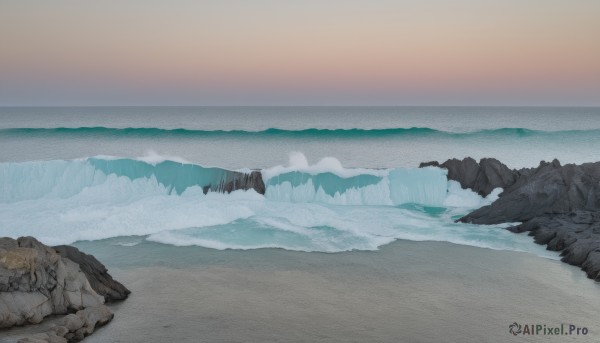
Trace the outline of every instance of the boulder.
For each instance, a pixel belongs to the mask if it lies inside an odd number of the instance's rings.
[[[600,210],[600,162],[577,165],[569,164],[562,167],[559,161],[555,160],[549,163],[543,162],[536,168],[520,174],[516,182],[509,187],[504,189],[502,196],[492,204],[481,208],[460,219],[460,221],[478,224],[494,224],[508,222],[521,222],[530,220],[536,217],[569,213],[576,210],[591,211]]]
[[[127,288],[117,281],[112,278],[106,267],[93,256],[82,252],[77,248],[70,246],[63,245],[53,247],[54,250],[62,257],[70,260],[78,264],[81,270],[85,275],[91,286],[95,292],[104,297],[106,302],[111,302],[126,299],[130,292]]]
[[[53,314],[64,314],[68,312],[80,310],[86,307],[103,305],[105,299],[95,292],[77,263],[62,257],[51,248],[41,243],[32,237],[22,237],[16,240],[8,238],[0,239],[0,328],[6,328],[17,325],[40,323],[44,317]]]
[[[29,335],[18,340],[18,343],[69,343],[78,342],[95,331],[95,329],[107,323],[113,319],[114,315],[112,311],[105,305],[98,305],[100,306],[89,307],[63,317],[60,321],[47,332]]]
[[[456,181],[460,183],[462,188],[473,190],[483,197],[487,196],[496,188],[501,188],[505,189],[515,183],[520,174],[518,171],[512,170],[497,160],[492,158],[487,158],[481,159],[479,163],[472,158],[468,157],[461,160],[455,159],[451,159],[441,164],[436,161],[421,163],[419,167],[434,166],[440,167],[448,170],[448,179]]]

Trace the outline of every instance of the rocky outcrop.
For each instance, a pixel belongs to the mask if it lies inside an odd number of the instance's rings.
[[[95,329],[108,323],[114,316],[113,312],[108,308],[104,304],[96,307],[89,307],[72,314],[67,315],[63,318],[47,332],[35,334],[19,339],[17,343],[65,343],[78,342],[95,331]]]
[[[104,265],[97,260],[94,256],[86,254],[74,247],[63,245],[52,247],[61,257],[66,258],[78,264],[81,270],[85,275],[91,286],[95,292],[104,297],[106,302],[111,302],[126,299],[130,292],[127,288],[117,281],[113,279]]]
[[[0,328],[39,323],[48,315],[67,314],[49,331],[21,339],[19,342],[77,342],[93,332],[96,327],[105,324],[113,318],[113,312],[104,305],[105,300],[104,296],[111,300],[124,299],[130,293],[123,285],[112,279],[103,265],[92,256],[81,252],[75,248],[67,246],[52,248],[41,243],[32,237],[22,237],[16,240],[9,238],[0,238]]]
[[[518,233],[525,232],[529,232],[529,235],[533,236],[536,243],[547,245],[548,250],[561,251],[562,261],[572,265],[578,266],[587,273],[588,277],[600,282],[600,211],[588,212],[590,211],[575,211],[567,214],[535,217],[519,225],[508,228],[508,230]]]
[[[434,166],[440,167],[448,170],[448,179],[459,182],[464,189],[470,189],[476,192],[483,197],[487,196],[496,188],[501,188],[505,189],[514,184],[520,175],[519,171],[512,170],[497,160],[492,158],[482,158],[478,164],[473,158],[467,157],[462,160],[454,159],[450,159],[443,163],[434,162],[429,162],[421,163],[419,167]]]
[[[513,232],[529,232],[537,244],[545,244],[549,250],[560,251],[564,262],[581,267],[590,278],[600,281],[600,162],[579,165],[569,164],[562,166],[558,160],[550,162],[541,162],[537,168],[511,170],[496,160],[483,158],[478,164],[472,159],[468,158],[461,161],[455,159],[439,164],[435,162],[421,165],[435,165],[448,169],[448,178],[460,182],[464,188],[473,188],[483,196],[491,187],[498,186],[504,189],[499,198],[490,205],[482,207],[463,217],[458,221],[479,224],[492,224],[518,222],[522,224],[507,228]]]
[[[543,162],[536,168],[521,171],[517,180],[512,186],[505,188],[500,198],[490,205],[481,208],[460,219],[460,221],[481,224],[494,224],[508,222],[520,222],[527,221],[540,216],[551,216],[559,214],[566,214],[576,210],[591,211],[600,211],[600,162],[579,165],[569,164],[562,167],[558,160],[547,163]]]
[[[63,314],[93,306],[98,306],[104,303],[104,299],[93,290],[84,274],[76,263],[62,257],[51,248],[44,245],[31,237],[22,237],[17,240],[6,238],[0,239],[0,329],[18,325],[41,323],[44,317],[53,314]]]

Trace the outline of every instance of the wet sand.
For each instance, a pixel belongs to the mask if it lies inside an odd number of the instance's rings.
[[[600,342],[600,285],[586,278],[583,272],[559,261],[542,258],[531,254],[493,250],[436,242],[399,241],[372,252],[359,251],[332,254],[291,252],[277,249],[242,251],[220,251],[195,247],[175,247],[146,242],[132,247],[114,246],[114,241],[82,243],[77,245],[106,263],[113,275],[131,289],[132,295],[128,300],[111,306],[115,312],[114,320],[84,341],[91,342],[412,342]],[[563,323],[588,327],[588,336],[511,336],[508,326],[512,323],[559,325]],[[8,331],[13,338],[25,329],[17,329]]]

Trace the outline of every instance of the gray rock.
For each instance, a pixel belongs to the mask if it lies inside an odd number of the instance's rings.
[[[494,189],[499,187],[504,189],[509,187],[517,181],[518,176],[518,172],[510,169],[499,161],[492,158],[485,158],[480,160],[479,164],[480,168],[475,181],[473,188],[476,192],[483,196],[486,196],[491,193]]]
[[[79,265],[67,259],[62,258],[51,248],[44,245],[32,237],[22,237],[17,240],[2,239],[0,251],[0,329],[18,325],[41,323],[44,317],[53,314],[63,314],[69,311],[76,311],[88,306],[97,306],[104,303],[104,298],[96,293],[90,285],[84,273],[80,270]]]
[[[33,335],[19,340],[18,343],[68,343],[67,339],[63,337],[58,336],[55,332],[50,332],[46,333],[42,333]]]
[[[437,162],[429,162],[421,163],[419,167],[434,166],[440,167],[448,170],[448,179],[459,182],[464,189],[471,189],[484,197],[490,194],[494,189],[499,187],[505,189],[515,183],[520,174],[518,171],[512,170],[507,167],[496,159],[488,158],[481,159],[478,164],[473,158],[468,157],[461,160],[455,159],[451,159],[441,164]]]
[[[485,206],[460,219],[460,221],[481,224],[494,224],[506,222],[523,222],[537,217],[550,215],[563,214],[578,210],[591,211],[600,210],[600,162],[577,165],[568,165],[562,166],[555,160],[550,163],[542,162],[539,167],[521,175],[513,185],[505,189],[501,197],[489,206]]]
[[[69,314],[67,315],[61,319],[61,321],[59,325],[66,328],[68,332],[74,332],[84,326],[84,322],[78,315],[74,314]]]
[[[95,331],[96,328],[104,325],[114,318],[114,314],[108,307],[104,306],[99,306],[97,307],[89,307],[77,312],[76,314],[80,319],[83,323],[83,326],[73,332],[71,332],[65,336],[69,339],[69,342],[76,342],[81,340]]]
[[[106,324],[113,319],[114,315],[112,311],[103,304],[98,306],[88,307],[73,314],[69,314],[61,319],[58,324],[46,332],[35,334],[19,339],[17,343],[66,343],[79,342],[87,336],[94,332],[96,328]]]
[[[577,211],[566,214],[537,217],[527,221],[522,224],[508,228],[510,231],[518,233],[527,232],[534,237],[535,242],[539,244],[546,244],[549,250],[557,251],[561,251],[562,261],[569,264],[581,267],[586,273],[589,278],[600,281],[600,211],[591,212],[587,211]]]
[[[448,178],[459,182],[463,188],[470,188],[484,197],[496,187],[501,187],[505,190],[496,201],[490,205],[482,207],[463,217],[458,221],[479,224],[492,224],[518,222],[522,224],[508,228],[512,232],[528,232],[536,243],[546,245],[549,250],[560,251],[563,262],[581,267],[590,278],[600,282],[600,162],[577,165],[570,164],[562,166],[558,160],[547,162],[542,161],[537,168],[526,168],[518,170],[511,170],[495,159],[482,159],[478,164],[473,158],[466,158],[462,160],[453,159],[440,164],[436,162],[421,163],[420,167],[435,166],[448,169]]]
[[[479,224],[492,224],[518,222],[522,224],[508,228],[512,232],[527,232],[534,237],[535,243],[547,245],[547,249],[561,252],[563,262],[581,267],[590,278],[600,281],[600,162],[577,165],[570,164],[562,166],[558,160],[547,162],[542,161],[538,167],[511,171],[497,160],[483,159],[476,166],[473,159],[461,160],[450,160],[440,165],[449,170],[448,178],[461,182],[462,187],[472,187],[482,195],[495,186],[503,187],[504,191],[498,200],[490,205],[482,207],[463,217],[458,221]]]
[[[127,288],[117,281],[113,279],[104,265],[97,260],[94,256],[86,254],[74,247],[62,245],[53,247],[53,248],[59,255],[72,261],[78,264],[81,270],[86,276],[91,286],[95,292],[104,297],[106,302],[112,302],[118,300],[122,300],[126,299],[130,292]]]

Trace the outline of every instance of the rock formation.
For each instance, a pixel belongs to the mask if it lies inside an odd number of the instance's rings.
[[[500,198],[491,205],[483,207],[464,217],[460,221],[481,224],[492,224],[506,222],[526,221],[536,217],[569,213],[576,210],[593,211],[600,210],[600,162],[577,165],[569,164],[562,167],[558,160],[548,163],[543,161],[537,168],[522,171],[516,182],[512,186],[505,188]]]
[[[95,292],[104,297],[106,302],[111,302],[119,300],[124,300],[131,293],[128,289],[120,283],[112,278],[104,265],[99,262],[94,256],[86,254],[71,246],[62,245],[53,247],[53,248],[61,257],[66,258],[78,264],[81,270],[85,275],[91,286]]]
[[[16,240],[2,238],[0,245],[0,327],[10,327],[16,325],[33,324],[41,322],[44,317],[53,314],[63,314],[92,306],[98,306],[104,303],[104,299],[93,290],[84,274],[77,264],[67,259],[63,259],[52,249],[42,244],[31,237],[23,237]]]
[[[75,248],[66,246],[57,247],[56,250],[41,243],[32,237],[22,237],[16,240],[9,238],[0,238],[0,328],[39,323],[47,316],[51,315],[72,313],[64,318],[62,323],[46,333],[34,335],[20,341],[25,342],[75,342],[90,334],[96,326],[102,325],[113,319],[112,311],[104,305],[105,300],[104,295],[111,300],[123,299],[130,293],[125,287],[111,278],[105,267],[92,256],[84,254]]]
[[[448,179],[458,181],[464,189],[471,189],[483,197],[489,195],[494,189],[499,187],[505,189],[515,183],[520,174],[519,171],[511,170],[503,164],[497,160],[492,158],[482,158],[478,164],[473,158],[468,157],[462,160],[451,159],[441,164],[435,161],[431,162],[421,163],[419,167],[434,166],[440,167],[448,170]]]
[[[35,334],[19,339],[16,343],[63,343],[78,342],[95,331],[95,329],[108,323],[114,316],[113,312],[104,305],[93,307],[88,307],[73,314],[66,315],[54,326],[47,332]]]
[[[578,165],[570,164],[562,166],[558,160],[550,162],[541,162],[537,168],[511,170],[496,160],[492,159],[483,159],[478,163],[469,157],[463,160],[449,160],[441,164],[434,162],[425,163],[421,166],[434,165],[448,169],[448,178],[460,182],[463,188],[472,188],[481,195],[487,195],[488,190],[498,187],[505,189],[498,199],[490,205],[482,207],[460,219],[461,222],[480,224],[492,224],[518,222],[522,224],[508,228],[512,232],[528,232],[540,244],[546,244],[549,250],[560,251],[564,262],[581,267],[590,278],[600,281],[600,162]]]
[[[567,214],[543,216],[533,218],[519,225],[508,228],[508,230],[518,233],[523,232],[527,232],[534,237],[535,242],[539,244],[546,244],[548,250],[561,251],[562,261],[572,265],[578,266],[587,273],[588,277],[600,282],[600,211],[591,212],[589,211],[575,211]]]

